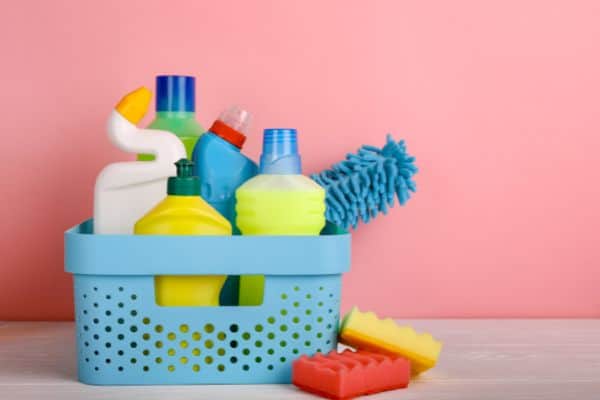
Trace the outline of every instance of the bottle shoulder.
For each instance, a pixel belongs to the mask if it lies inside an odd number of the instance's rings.
[[[251,179],[252,183],[261,184],[287,185],[291,185],[311,187],[315,186],[320,187],[316,182],[304,175],[300,174],[260,174]]]
[[[199,140],[197,146],[200,151],[209,152],[219,152],[225,154],[230,154],[234,156],[243,156],[240,149],[217,135],[210,131],[207,131]]]
[[[238,190],[242,191],[247,190],[277,191],[281,191],[285,192],[289,191],[324,192],[324,189],[311,179],[301,174],[280,174],[261,174],[252,178],[243,184]]]
[[[198,196],[167,196],[135,224],[135,232],[141,234],[159,233],[184,234],[231,234],[231,224],[211,206]]]
[[[198,169],[205,172],[209,170],[217,173],[221,171],[225,174],[229,174],[232,170],[236,171],[246,168],[252,175],[256,175],[258,168],[257,164],[251,159],[241,152],[240,149],[209,131],[198,140],[193,153],[193,157]]]
[[[162,117],[158,116],[146,127],[149,129],[165,130],[173,133],[181,137],[191,136],[192,137],[199,137],[206,131],[195,118],[184,118]]]

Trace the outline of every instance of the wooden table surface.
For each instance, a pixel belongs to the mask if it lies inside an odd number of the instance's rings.
[[[370,396],[368,400],[400,399],[456,400],[486,399],[600,399],[600,319],[591,320],[419,320],[401,321],[412,325],[420,331],[427,331],[445,343],[438,366],[411,382],[407,389]],[[318,399],[302,392],[290,385],[221,386],[217,385],[197,386],[108,387],[87,386],[76,381],[74,326],[69,322],[0,322],[0,399],[7,400],[31,399],[39,400],[100,399],[113,400],[128,399],[160,400],[245,399]]]

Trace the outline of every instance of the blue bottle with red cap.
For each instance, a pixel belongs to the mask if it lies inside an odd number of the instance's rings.
[[[246,111],[234,106],[223,112],[203,136],[198,141],[194,149],[192,157],[194,164],[194,174],[199,177],[201,188],[201,196],[232,224],[234,233],[239,233],[235,225],[236,216],[235,209],[235,192],[239,186],[257,174],[258,170],[257,164],[242,153],[241,149],[246,139],[245,135],[250,121],[250,114]]]
[[[241,149],[246,139],[245,135],[250,121],[250,114],[246,111],[234,106],[223,112],[213,124],[211,128],[197,142],[193,152],[194,174],[200,179],[200,195],[232,224],[234,234],[240,234],[235,224],[236,216],[235,206],[236,206],[235,192],[239,186],[257,174],[258,168],[256,163],[241,153]],[[221,290],[220,305],[238,305],[239,281],[239,276],[229,276]]]
[[[157,129],[171,132],[178,136],[183,143],[186,149],[187,157],[190,158],[196,142],[205,131],[196,119],[195,108],[195,78],[192,76],[170,75],[162,75],[156,77],[156,113],[155,118],[148,127],[148,129]],[[146,154],[141,154],[137,156],[139,160],[153,160],[155,156]]]

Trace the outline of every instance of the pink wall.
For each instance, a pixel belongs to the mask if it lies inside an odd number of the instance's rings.
[[[3,6],[0,16],[2,143],[0,150],[2,169],[0,319],[64,319],[72,317],[71,278],[63,272],[62,231],[91,215],[94,178],[104,164],[127,157],[111,147],[104,133],[106,115],[122,94],[140,85],[152,85],[155,73],[184,73],[197,75],[199,119],[207,126],[223,107],[236,102],[253,111],[256,117],[248,143],[249,154],[258,156],[262,127],[284,125],[299,128],[306,173],[322,169],[364,143],[382,144],[388,130],[405,139],[422,170],[417,177],[419,192],[407,206],[360,228],[353,236],[353,271],[345,278],[344,308],[354,304],[392,316],[600,316],[600,188],[600,3],[596,1],[379,1],[375,2],[343,1],[218,1],[157,2],[145,1],[48,2],[16,1]]]

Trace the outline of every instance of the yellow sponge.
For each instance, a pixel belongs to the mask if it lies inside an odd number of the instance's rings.
[[[442,347],[442,343],[436,340],[429,334],[417,334],[410,326],[399,326],[391,319],[380,319],[372,312],[363,313],[355,306],[343,319],[340,331],[340,341],[355,348],[398,355],[410,360],[412,373],[418,374],[431,368],[435,365]]]

